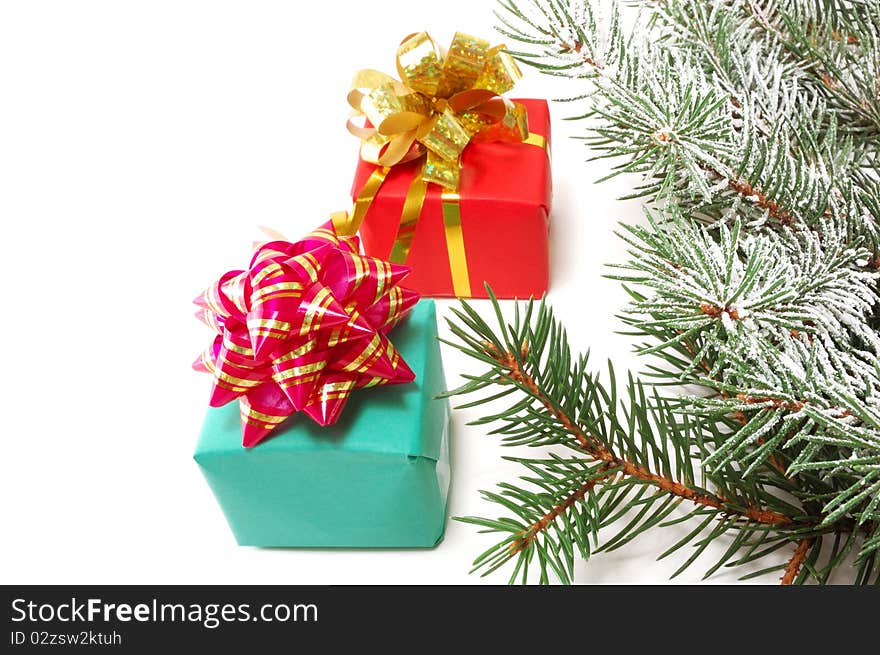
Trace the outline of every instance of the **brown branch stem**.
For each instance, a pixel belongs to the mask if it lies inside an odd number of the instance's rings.
[[[574,53],[580,56],[582,62],[598,70],[602,70],[604,66],[589,56],[582,53],[584,45],[581,41],[575,40],[572,44],[563,39],[557,34],[555,34],[549,30],[538,28],[543,34],[555,40],[562,51],[566,53]]]
[[[813,538],[805,538],[800,541],[796,549],[788,563],[781,579],[781,585],[792,585],[797,577],[804,562],[811,546],[814,540]]]
[[[553,508],[539,520],[534,523],[518,538],[510,544],[510,556],[515,555],[525,548],[542,532],[548,527],[560,516],[564,514],[577,502],[581,500],[601,481],[611,475],[603,472],[610,468],[604,465],[601,470],[602,474],[587,481],[564,500]]]
[[[784,225],[789,226],[795,224],[795,218],[790,210],[783,207],[774,199],[759,190],[748,181],[742,178],[733,179],[708,164],[702,162],[698,164],[704,171],[721,178],[727,178],[728,187],[750,202],[755,206],[766,210],[769,216],[775,219]]]
[[[769,215],[785,225],[792,225],[795,221],[790,211],[782,207],[778,202],[759,191],[747,181],[742,179],[736,180],[731,179],[727,182],[729,187],[747,199],[751,199],[754,205],[763,209],[766,209]]]

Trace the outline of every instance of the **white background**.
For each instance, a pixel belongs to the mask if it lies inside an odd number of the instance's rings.
[[[261,224],[296,238],[325,220],[327,212],[345,208],[358,145],[345,131],[347,86],[355,69],[369,67],[393,72],[395,46],[405,34],[426,29],[442,44],[457,30],[497,40],[493,0],[444,0],[440,2],[207,2],[150,0],[4,3],[0,15],[0,261],[2,273],[2,454],[0,458],[0,580],[5,583],[472,583],[481,579],[468,574],[470,560],[492,542],[469,526],[450,520],[445,541],[431,551],[300,551],[238,548],[191,456],[209,392],[210,379],[189,367],[211,335],[192,315],[191,300],[221,272],[245,265]],[[640,365],[616,315],[626,301],[618,283],[602,278],[605,263],[626,260],[622,242],[612,234],[618,221],[639,221],[639,203],[617,201],[634,178],[595,185],[607,164],[587,164],[584,145],[565,137],[582,132],[582,124],[562,121],[570,106],[553,105],[552,301],[577,350],[591,349],[596,367],[611,357],[620,371]],[[500,456],[515,453],[466,423],[479,415],[463,410],[454,414],[452,515],[497,514],[477,493],[513,475]],[[655,563],[654,557],[684,533],[671,529],[651,532],[623,549],[578,566],[578,583],[663,583],[689,553]],[[577,95],[578,85],[527,71],[514,96],[563,97]],[[450,386],[475,364],[444,347],[444,361]],[[700,563],[675,581],[700,580]],[[741,572],[715,575],[713,581],[732,582]]]

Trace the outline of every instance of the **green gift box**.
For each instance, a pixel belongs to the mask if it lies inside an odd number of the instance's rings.
[[[194,455],[239,544],[268,547],[433,547],[443,538],[450,473],[448,400],[435,398],[446,389],[438,344],[435,302],[423,299],[389,337],[414,373],[416,382],[354,391],[337,424],[323,428],[304,415],[294,415],[273,432],[273,436],[249,449],[243,448],[238,402],[208,410]]]

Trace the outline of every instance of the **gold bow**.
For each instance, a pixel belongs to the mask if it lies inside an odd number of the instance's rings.
[[[457,32],[445,56],[427,33],[422,32],[405,37],[397,51],[397,67],[401,82],[376,70],[361,70],[356,74],[348,99],[357,116],[365,116],[370,127],[349,120],[348,129],[362,140],[361,156],[365,161],[386,167],[425,156],[421,177],[425,183],[436,183],[451,191],[456,191],[459,183],[460,155],[471,140],[524,141],[528,135],[526,108],[498,95],[509,91],[522,75],[512,57],[499,46],[490,47],[489,42]]]

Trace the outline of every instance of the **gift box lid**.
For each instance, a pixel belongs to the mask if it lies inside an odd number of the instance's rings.
[[[441,440],[432,427],[439,424],[437,417],[445,412],[446,401],[434,398],[445,386],[437,345],[436,311],[433,300],[421,300],[403,322],[392,330],[389,337],[416,376],[413,383],[355,390],[336,424],[322,428],[305,415],[296,414],[287,419],[272,435],[247,452],[270,455],[274,452],[308,452],[313,453],[335,451],[380,453],[429,458],[436,461],[440,458]],[[222,407],[209,409],[197,445],[195,455],[197,459],[244,449],[241,443],[241,432],[238,402],[232,402]]]

